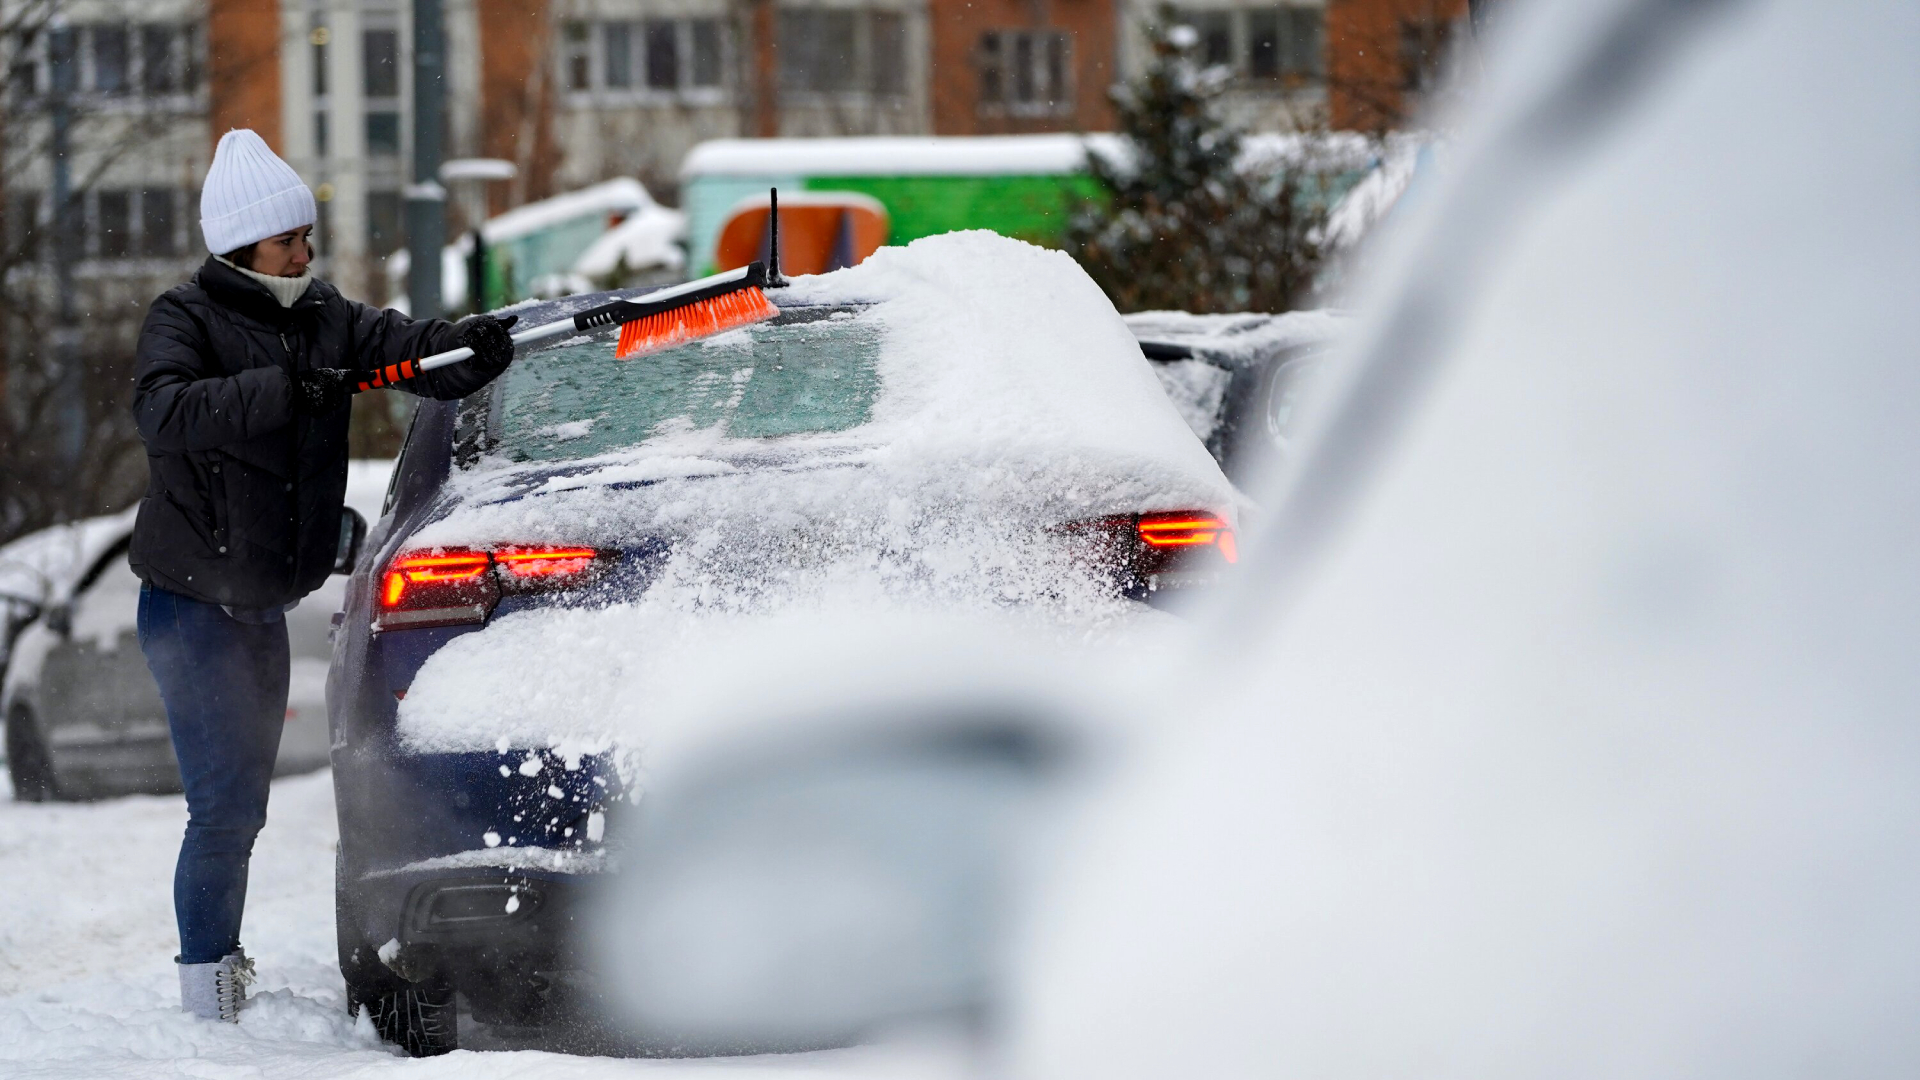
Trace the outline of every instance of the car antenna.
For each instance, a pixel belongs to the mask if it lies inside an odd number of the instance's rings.
[[[787,286],[788,282],[781,273],[778,213],[778,188],[770,187],[768,264],[765,288],[782,288]]]

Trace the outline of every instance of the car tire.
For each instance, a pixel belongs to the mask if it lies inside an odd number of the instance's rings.
[[[57,800],[63,797],[48,749],[31,712],[23,705],[17,705],[7,715],[5,737],[8,766],[15,801],[42,802]]]
[[[458,1024],[456,996],[452,986],[444,981],[410,986],[360,1000],[349,990],[349,1012],[357,1017],[364,1008],[381,1040],[400,1046],[410,1057],[420,1058],[447,1054],[458,1048]]]

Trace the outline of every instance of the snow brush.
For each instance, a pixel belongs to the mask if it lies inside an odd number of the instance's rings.
[[[571,317],[509,335],[515,346],[619,324],[621,328],[614,356],[622,360],[659,351],[719,333],[765,321],[780,314],[764,293],[766,288],[784,285],[776,269],[769,275],[766,264],[755,261],[745,267],[589,309]],[[413,360],[378,368],[357,386],[359,392],[377,388],[471,358],[473,350],[464,347]],[[777,238],[770,255],[777,268]]]

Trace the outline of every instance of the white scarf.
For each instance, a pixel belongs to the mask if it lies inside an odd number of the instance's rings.
[[[286,277],[266,275],[238,265],[219,255],[214,255],[217,261],[236,270],[265,287],[283,308],[290,308],[300,299],[314,279],[309,271],[305,270],[298,277]]]

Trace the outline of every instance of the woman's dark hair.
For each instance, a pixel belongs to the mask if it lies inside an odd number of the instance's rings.
[[[227,253],[222,256],[226,261],[244,269],[252,269],[253,256],[256,245],[250,244]]]

